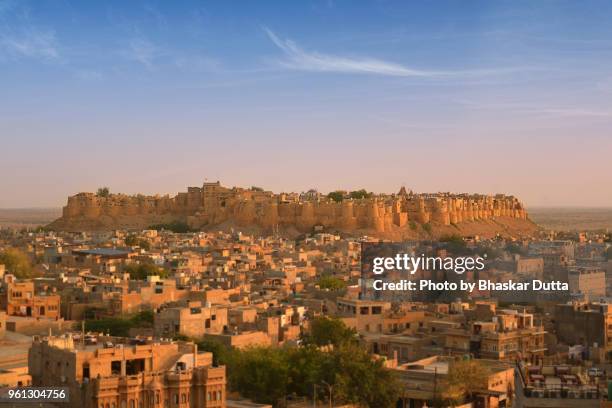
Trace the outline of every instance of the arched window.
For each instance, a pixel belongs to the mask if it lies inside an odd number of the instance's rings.
[[[217,399],[220,401],[222,398],[222,393],[223,392],[219,391],[217,393]]]

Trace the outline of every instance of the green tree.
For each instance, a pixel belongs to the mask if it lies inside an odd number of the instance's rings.
[[[227,365],[230,363],[232,356],[232,350],[218,340],[205,338],[197,342],[198,348],[199,350],[213,353],[213,363],[215,366],[220,365]]]
[[[148,229],[157,230],[165,230],[170,231],[176,233],[182,233],[195,232],[187,223],[180,221],[172,221],[174,222],[158,224],[151,225]]]
[[[461,236],[456,234],[453,234],[442,237],[439,241],[445,243],[447,249],[451,254],[456,255],[469,255],[473,252],[468,248],[466,243]]]
[[[147,251],[150,250],[151,245],[150,244],[146,239],[140,238],[136,235],[134,234],[130,234],[132,235],[128,235],[125,239],[125,244],[132,247],[137,246]]]
[[[357,332],[353,329],[348,328],[340,319],[328,317],[316,317],[310,322],[310,326],[307,333],[302,334],[302,340],[304,344],[318,346],[332,346],[337,347],[344,344],[357,343]]]
[[[149,328],[153,327],[153,311],[143,311],[128,318],[112,317],[105,318],[94,320],[89,319],[85,321],[85,331],[108,333],[113,336],[124,337],[129,336],[129,330],[132,328]]]
[[[323,380],[332,386],[334,400],[371,407],[389,408],[395,406],[400,394],[401,385],[394,372],[385,368],[382,360],[373,360],[367,351],[357,344],[345,344],[332,351],[323,366]]]
[[[286,356],[283,350],[269,347],[253,347],[236,353],[228,370],[231,388],[240,392],[241,395],[261,403],[275,404],[287,395],[288,375],[289,370]]]
[[[166,278],[168,276],[168,272],[164,269],[157,266],[151,262],[144,262],[139,264],[135,263],[128,264],[124,266],[124,271],[130,275],[130,279],[137,280],[146,280],[148,276],[154,276],[156,275],[162,278]]]
[[[8,273],[15,275],[19,279],[25,279],[33,277],[33,269],[29,258],[27,254],[16,248],[8,248],[1,253],[0,254],[0,264],[4,264]]]
[[[335,191],[328,193],[327,197],[331,199],[336,202],[340,202],[343,201],[344,197],[344,193],[341,191]]]
[[[336,277],[328,275],[325,275],[320,278],[317,283],[321,289],[338,290],[345,289],[346,285],[344,281]]]
[[[370,198],[372,197],[372,193],[368,192],[364,189],[359,189],[361,190],[351,191],[349,194],[350,197],[354,199],[361,199]]]
[[[102,187],[98,188],[96,195],[100,197],[108,197],[110,196],[110,192],[109,188],[105,186],[106,187]]]
[[[447,379],[447,383],[448,387],[446,393],[447,398],[456,402],[457,396],[462,396],[471,400],[476,392],[487,388],[488,372],[486,368],[477,360],[458,360],[454,361],[450,364]]]
[[[288,393],[303,396],[313,397],[314,385],[321,385],[324,373],[324,366],[325,360],[329,358],[329,355],[320,351],[317,347],[310,345],[303,347],[287,348],[285,353],[288,363],[288,375],[289,379],[288,386]]]
[[[288,394],[312,398],[317,387],[316,400],[328,402],[330,385],[334,403],[353,403],[363,407],[393,408],[400,395],[401,385],[395,373],[385,368],[382,360],[373,360],[371,356],[358,342],[355,331],[347,328],[339,319],[315,318],[311,323],[310,333],[300,347],[253,347],[241,350],[228,348],[222,344],[206,339],[198,343],[200,349],[210,351],[219,356],[218,362],[227,366],[229,389],[260,403],[268,403],[282,407],[282,401]],[[320,347],[329,345],[335,346],[331,348]]]

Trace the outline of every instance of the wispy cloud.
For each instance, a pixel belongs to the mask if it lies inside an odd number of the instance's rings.
[[[49,60],[56,60],[60,58],[60,49],[55,30],[42,27],[31,20],[30,13],[14,0],[0,0],[0,59],[19,59],[23,58]]]
[[[8,32],[0,33],[0,50],[9,55],[15,57],[20,57],[49,59],[56,59],[60,56],[55,32],[50,30],[42,30],[32,27],[30,27],[19,32]]]
[[[389,76],[414,77],[426,77],[440,75],[444,73],[439,72],[414,69],[398,64],[382,60],[369,58],[349,58],[306,51],[301,48],[293,41],[288,39],[283,40],[267,27],[262,27],[272,42],[285,54],[285,58],[278,61],[284,67],[293,69],[309,71],[372,74],[376,74]]]
[[[290,39],[282,39],[267,27],[262,27],[269,38],[284,54],[284,58],[276,61],[282,67],[291,69],[307,71],[364,74],[372,74],[385,76],[404,77],[440,78],[449,77],[467,77],[509,74],[524,71],[542,70],[535,67],[509,67],[456,70],[440,70],[418,69],[397,63],[368,57],[347,57],[320,53],[315,51],[307,51],[303,49]]]
[[[130,39],[126,48],[122,51],[122,55],[127,59],[140,63],[149,69],[153,69],[155,60],[161,57],[162,53],[160,48],[156,45],[148,40],[141,37],[135,37]]]

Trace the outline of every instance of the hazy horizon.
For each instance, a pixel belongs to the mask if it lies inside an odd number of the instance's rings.
[[[612,137],[612,25],[612,3],[603,1],[513,2],[361,2],[335,1],[243,3],[173,2],[73,2],[0,0],[0,151],[0,208],[56,208],[65,205],[67,196],[107,185],[113,192],[173,195],[208,178],[229,186],[260,186],[273,191],[364,189],[377,192],[395,192],[403,185],[417,192],[507,193],[518,196],[528,207],[572,207],[605,208],[612,206]]]

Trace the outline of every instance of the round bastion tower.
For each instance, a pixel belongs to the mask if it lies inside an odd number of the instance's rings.
[[[352,199],[344,200],[342,203],[341,213],[340,228],[350,230],[355,228],[357,224],[356,219],[354,215],[354,203]]]

